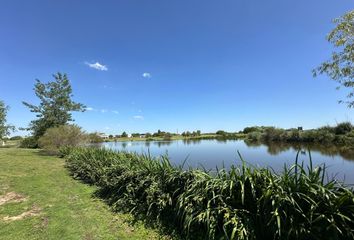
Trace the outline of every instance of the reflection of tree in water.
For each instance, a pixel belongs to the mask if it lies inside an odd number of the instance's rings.
[[[125,149],[127,146],[128,145],[127,142],[122,142],[122,144],[121,144],[123,149]]]
[[[149,148],[151,144],[151,141],[145,141],[145,147]]]
[[[268,143],[264,145],[268,146],[266,147],[268,148],[267,151],[270,155],[277,155],[281,153],[282,152],[288,151],[292,146],[286,144],[278,143],[276,144],[272,143]],[[300,150],[295,148],[297,148],[297,146],[293,146],[296,150]]]
[[[273,142],[269,143],[264,143],[262,144],[268,147],[267,152],[272,155],[277,155],[281,153],[289,150],[292,149],[296,151],[300,151],[300,153],[306,155],[306,153],[309,149],[312,152],[318,152],[326,156],[334,157],[338,155],[347,160],[354,160],[354,149],[352,148],[344,147],[340,147],[333,145],[313,144],[315,143],[307,144],[302,144],[298,143],[296,144],[286,143],[276,142]]]
[[[185,145],[189,145],[194,144],[192,145],[199,144],[201,141],[201,139],[184,139],[182,140]]]
[[[258,141],[252,141],[245,139],[244,142],[245,143],[247,147],[251,147],[256,148],[261,146],[264,145],[262,142]]]
[[[223,138],[216,138],[216,141],[219,143],[226,143],[228,140],[229,139]]]
[[[300,143],[295,143],[273,142],[255,142],[245,141],[245,144],[249,147],[259,147],[263,145],[267,147],[267,152],[271,155],[277,155],[288,150],[292,149],[296,151],[300,151],[300,154],[306,155],[308,150],[314,152],[318,152],[323,155],[333,157],[338,155],[342,157],[343,159],[348,160],[354,160],[354,149],[347,147],[341,147],[333,145],[327,145],[310,143],[306,144]]]
[[[155,141],[154,144],[155,144],[159,147],[164,146],[168,146],[172,144],[172,141]]]

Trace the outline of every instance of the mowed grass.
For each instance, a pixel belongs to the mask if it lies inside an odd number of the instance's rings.
[[[146,228],[140,223],[130,224],[132,220],[130,215],[111,212],[103,202],[93,197],[94,187],[83,184],[71,178],[64,166],[64,160],[56,157],[44,155],[38,150],[11,148],[0,149],[0,198],[7,193],[12,192],[22,195],[27,200],[20,202],[10,202],[0,205],[0,239],[85,239],[89,240],[98,239],[161,239],[157,232]],[[39,215],[26,217],[20,220],[6,221],[7,216],[17,216],[34,208],[40,209]]]

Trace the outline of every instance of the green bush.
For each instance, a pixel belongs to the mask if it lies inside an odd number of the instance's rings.
[[[93,143],[100,143],[104,141],[105,140],[101,137],[99,135],[96,131],[95,133],[92,133],[88,134],[88,142]]]
[[[354,191],[334,181],[324,182],[326,169],[322,166],[313,167],[310,158],[310,165],[306,168],[296,161],[293,167],[285,168],[280,175],[269,169],[260,169],[247,167],[244,163],[241,167],[231,166],[230,170],[220,170],[214,174],[196,169],[184,170],[180,167],[172,166],[167,157],[154,158],[144,155],[93,148],[75,148],[65,151],[66,165],[74,177],[98,186],[98,195],[105,199],[115,210],[120,211],[130,212],[151,222],[157,222],[180,233],[183,239],[337,239],[354,239]]]
[[[64,125],[47,129],[44,135],[38,139],[38,143],[39,147],[40,147],[47,152],[53,154],[58,154],[61,147],[74,146],[78,146],[86,142],[87,138],[86,134],[81,130],[81,128],[76,125]]]
[[[257,141],[261,140],[262,136],[263,135],[259,132],[253,131],[254,132],[249,132],[247,135],[247,139],[251,141]]]
[[[354,129],[353,125],[349,122],[342,122],[344,123],[339,123],[335,128],[335,133],[339,135],[343,135],[350,132],[350,131]]]
[[[30,137],[25,137],[22,141],[21,139],[20,146],[22,148],[38,148],[38,139],[32,136]]]
[[[14,136],[9,139],[10,140],[21,140],[24,138],[21,136]]]

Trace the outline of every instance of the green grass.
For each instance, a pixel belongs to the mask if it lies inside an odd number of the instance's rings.
[[[0,206],[0,239],[87,239],[162,239],[155,231],[145,228],[142,223],[131,224],[133,219],[131,215],[127,214],[113,214],[102,201],[95,199],[92,195],[96,188],[82,183],[71,178],[64,167],[64,160],[56,157],[42,155],[39,150],[35,150],[11,148],[0,149],[0,195],[10,192],[14,192],[24,195],[28,200],[18,203],[7,203]],[[9,222],[4,221],[4,216],[16,216],[30,209],[34,205],[41,209],[40,215],[28,217],[21,220]]]

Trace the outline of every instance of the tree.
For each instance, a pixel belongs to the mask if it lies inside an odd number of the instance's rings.
[[[354,9],[341,17],[334,20],[337,25],[329,34],[326,39],[335,46],[334,47],[339,50],[332,53],[331,59],[327,61],[322,63],[320,66],[313,70],[313,73],[315,77],[319,74],[327,74],[330,78],[339,83],[338,90],[341,86],[347,88],[349,91],[347,98],[350,99],[354,96]],[[354,107],[354,100],[349,100],[344,102],[350,107]]]
[[[10,133],[11,132],[15,130],[15,127],[7,124],[7,113],[9,109],[9,107],[5,105],[5,103],[4,102],[0,100],[0,140],[2,140],[2,145],[4,145],[5,144],[3,140],[5,136],[9,135]]]
[[[122,138],[124,138],[128,137],[128,134],[124,131],[121,135]]]
[[[87,141],[87,137],[86,133],[82,131],[80,127],[76,125],[63,125],[61,126],[55,127],[47,129],[44,135],[39,138],[38,142],[40,147],[49,153],[54,154],[58,154],[60,148],[63,147],[72,146],[72,147],[81,145]]]
[[[47,129],[67,124],[72,121],[73,121],[71,111],[85,111],[85,107],[83,104],[74,102],[71,98],[73,97],[72,90],[69,79],[66,74],[62,74],[58,72],[58,73],[53,75],[55,80],[47,83],[43,83],[37,79],[34,89],[36,96],[40,99],[40,103],[38,106],[25,102],[22,103],[29,108],[31,112],[37,113],[36,114],[37,119],[31,121],[28,128],[26,130],[32,131],[33,136],[37,139],[45,133]]]

